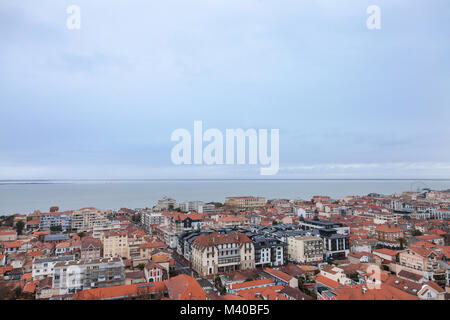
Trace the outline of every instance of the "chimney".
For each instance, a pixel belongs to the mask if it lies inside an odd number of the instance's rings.
[[[362,292],[364,295],[367,291],[367,288],[366,287],[362,287]]]

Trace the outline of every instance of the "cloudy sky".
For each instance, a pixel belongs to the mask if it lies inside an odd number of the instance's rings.
[[[193,131],[193,120],[202,120],[204,128],[257,128],[280,128],[280,170],[276,178],[450,178],[450,2],[446,0],[339,0],[85,0],[22,0],[0,2],[0,179],[173,178],[259,178],[259,166],[174,166],[169,155],[175,143],[170,141],[171,132],[179,127]],[[70,30],[66,27],[67,7],[74,4],[81,8],[81,30]],[[366,8],[374,3],[381,8],[381,30],[368,30]]]

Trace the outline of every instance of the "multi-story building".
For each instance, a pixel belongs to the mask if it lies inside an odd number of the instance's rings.
[[[154,212],[145,211],[141,212],[141,223],[145,228],[147,231],[151,231],[152,226],[156,225],[156,226],[160,225],[165,224],[167,219],[165,215],[163,215],[159,212]]]
[[[203,216],[197,213],[186,214],[176,213],[171,216],[169,220],[169,229],[176,234],[186,231],[193,230],[199,230],[204,224],[203,220]]]
[[[321,229],[318,234],[314,234],[321,237],[324,243],[324,258],[328,260],[331,259],[345,259],[350,252],[350,244],[349,237],[350,236],[338,233],[333,229]]]
[[[338,233],[336,229],[330,227],[318,228],[308,228],[303,225],[286,224],[278,225],[261,227],[257,227],[252,231],[260,233],[267,237],[273,237],[287,244],[288,238],[298,236],[313,236],[320,237],[323,241],[324,255],[324,259],[339,259],[347,257],[350,251],[350,243],[348,235],[344,234],[347,227],[342,226],[341,233]]]
[[[213,213],[217,210],[215,204],[211,203],[207,203],[202,206],[202,213],[209,214]]]
[[[274,238],[264,236],[259,234],[249,232],[245,234],[252,240],[255,250],[255,267],[279,266],[285,264],[287,260],[287,246],[285,243]]]
[[[338,234],[347,235],[350,233],[350,228],[341,223],[340,223],[329,221],[315,219],[313,220],[300,220],[298,224],[301,229],[304,230],[310,230],[314,229],[323,230],[335,230]]]
[[[250,238],[239,232],[234,232],[226,234],[220,234],[216,232],[209,234],[201,234],[193,241],[191,257],[192,269],[197,272],[200,276],[212,276],[220,273],[238,270],[246,270],[255,268],[254,252],[254,246]]]
[[[94,208],[83,208],[78,210],[73,211],[72,216],[72,230],[76,230],[78,232],[85,232],[93,230],[94,226],[102,225],[107,223],[108,219],[107,218],[107,212]]]
[[[398,254],[399,258],[397,272],[404,270],[420,275],[425,279],[432,280],[444,286],[448,283],[447,278],[447,269],[442,266],[440,262],[439,253],[432,249],[421,247],[411,246]]]
[[[33,280],[41,280],[47,277],[52,276],[56,263],[61,262],[73,261],[75,258],[72,254],[67,256],[52,257],[46,258],[34,259],[32,269],[32,276]]]
[[[176,201],[176,200],[166,197],[161,198],[163,199],[158,200],[158,202],[156,206],[155,204],[154,210],[156,211],[160,211],[173,210],[178,208],[179,207]]]
[[[62,231],[65,231],[72,228],[72,211],[67,211],[65,212],[56,212],[42,213],[40,217],[40,224],[39,226],[42,231],[48,230],[52,227],[58,227],[60,226]]]
[[[55,263],[53,274],[53,289],[57,290],[60,295],[71,293],[81,290],[121,285],[124,285],[125,281],[125,270],[124,264],[121,258],[107,258],[103,259],[70,261]]]
[[[81,239],[81,260],[87,260],[92,259],[92,260],[96,259],[100,259],[102,256],[101,254],[102,244],[101,240],[93,238],[87,237]]]
[[[291,260],[302,263],[315,263],[323,261],[323,253],[324,255],[323,246],[323,241],[320,237],[314,236],[297,236],[293,237],[288,237],[287,242],[288,256]]]
[[[111,221],[109,220],[105,220],[107,221],[103,221],[95,223],[93,225],[92,232],[93,230],[92,237],[97,239],[101,239],[103,233],[109,231],[117,231],[121,229],[120,221],[115,220]]]
[[[399,239],[404,237],[404,232],[401,228],[391,224],[383,224],[376,227],[375,231],[376,237],[379,243],[383,246],[391,248],[399,248],[400,246]]]
[[[187,212],[194,211],[199,213],[203,213],[203,206],[206,204],[202,201],[188,201],[180,203],[179,207],[182,212]]]
[[[225,204],[225,205],[230,207],[234,209],[243,210],[251,209],[259,207],[264,207],[266,203],[266,198],[262,197],[226,197]]]
[[[130,258],[130,250],[128,242],[128,233],[125,229],[120,231],[112,231],[104,232],[101,239],[103,246],[103,258],[122,257],[127,259]]]

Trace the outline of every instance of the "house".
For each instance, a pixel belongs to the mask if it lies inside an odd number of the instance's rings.
[[[168,275],[166,268],[155,262],[151,261],[145,265],[144,271],[145,279],[148,282],[154,282],[163,281],[167,279]]]
[[[342,287],[342,284],[325,276],[319,274],[319,275],[316,276],[315,281],[316,285],[315,290],[316,291],[318,300],[335,300],[335,295],[333,294],[334,290],[335,290]]]
[[[287,286],[280,291],[281,295],[282,294],[289,300],[313,300],[315,299],[308,295],[307,295],[297,288],[294,288]]]
[[[353,281],[347,277],[345,272],[342,268],[331,266],[326,266],[321,269],[320,274],[325,277],[334,281],[335,281],[340,284],[346,285],[350,285]]]
[[[267,267],[267,268],[264,269],[264,272],[271,277],[275,284],[280,284],[286,287],[287,286],[294,288],[298,288],[298,280],[292,276],[289,275],[281,271]]]
[[[389,249],[385,248],[381,248],[383,249],[375,249],[371,252],[375,255],[381,258],[382,259],[382,263],[384,262],[389,263],[396,262],[399,251]]]
[[[41,280],[40,280],[36,288],[36,299],[41,300],[48,299],[52,297],[53,293],[52,282],[53,278],[51,277],[47,277]]]
[[[428,235],[416,236],[415,238],[420,241],[427,241],[437,245],[445,245],[445,243],[444,238],[439,235],[435,234],[426,234]]]
[[[40,225],[40,219],[33,219],[26,222],[26,229],[27,231],[31,231],[39,229]]]
[[[101,240],[93,238],[94,237],[85,237],[81,239],[81,254],[80,256],[81,260],[97,259],[101,259],[101,254],[102,244]]]
[[[274,286],[276,285],[274,281],[271,279],[267,278],[265,279],[264,279],[249,281],[237,283],[231,283],[226,285],[226,289],[227,293],[236,294],[240,291],[242,290],[246,290],[259,288],[263,288],[267,287]]]
[[[422,284],[403,278],[394,275],[390,275],[384,282],[384,284],[386,284],[396,288],[405,292],[409,294],[417,296],[419,291],[422,287]]]
[[[438,285],[434,282],[433,281],[429,281],[425,283],[424,283],[422,287],[418,292],[417,294],[420,299],[427,300],[445,300],[445,290]]]
[[[17,240],[17,232],[14,230],[9,230],[5,231],[0,231],[0,242],[9,241],[13,241]]]
[[[125,285],[141,283],[147,282],[146,281],[145,275],[143,271],[137,270],[139,271],[135,271],[127,272],[125,274]]]
[[[3,245],[7,254],[10,254],[18,251],[21,250],[21,249],[23,242],[19,240],[15,240],[17,241],[8,241],[3,243]]]
[[[374,263],[378,265],[380,265],[382,260],[380,257],[374,254],[367,252],[362,251],[360,252],[353,252],[349,253],[348,258],[348,259],[351,264],[366,263]]]
[[[164,282],[167,288],[169,299],[174,300],[206,300],[206,295],[203,289],[197,281],[193,277],[183,274],[178,275],[169,279]]]

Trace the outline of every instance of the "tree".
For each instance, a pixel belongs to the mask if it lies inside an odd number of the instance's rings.
[[[414,229],[411,233],[412,236],[421,236],[422,234],[422,232],[420,230]]]
[[[400,250],[403,250],[405,246],[407,243],[406,239],[402,238],[400,238],[398,239],[400,246]]]
[[[138,264],[136,267],[142,271],[144,270],[145,266],[145,264],[141,263],[142,264]]]
[[[356,272],[352,273],[349,276],[350,279],[357,283],[359,283],[359,274]]]
[[[77,234],[80,238],[83,238],[86,234],[83,232],[81,232]]]
[[[17,232],[18,235],[22,235],[23,230],[25,226],[25,223],[22,221],[18,221],[15,226],[15,228]]]
[[[50,227],[50,231],[54,232],[58,232],[62,231],[62,226],[60,225],[56,226],[52,226]]]
[[[298,282],[298,286],[299,290],[317,300],[317,296],[315,292],[309,289],[305,284],[305,281],[301,276],[297,278]]]
[[[4,220],[4,224],[9,227],[13,227],[14,221],[14,215],[9,215],[11,216],[7,216]]]
[[[169,277],[173,277],[178,275],[179,273],[174,267],[170,267],[169,272]]]

